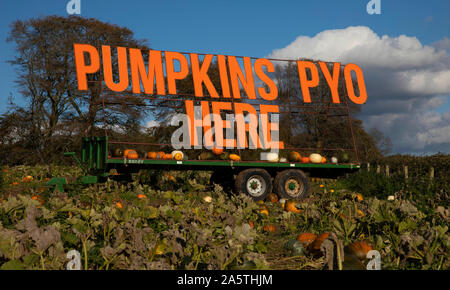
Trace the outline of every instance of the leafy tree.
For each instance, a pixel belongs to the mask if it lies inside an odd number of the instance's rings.
[[[56,16],[24,20],[18,20],[12,23],[10,33],[7,41],[16,43],[16,54],[10,62],[15,68],[17,72],[17,78],[16,82],[22,95],[26,101],[26,107],[19,109],[15,108],[10,116],[3,116],[1,120],[2,124],[21,119],[28,127],[14,127],[20,132],[16,132],[14,138],[18,138],[26,143],[21,145],[38,154],[41,161],[46,160],[50,155],[55,153],[50,145],[62,136],[79,139],[81,134],[100,134],[97,123],[103,120],[101,96],[101,70],[97,73],[88,75],[89,86],[87,91],[78,91],[73,48],[73,43],[80,43],[89,44],[99,48],[103,45],[131,47],[147,49],[146,41],[136,39],[132,31],[127,28],[99,21],[95,19],[76,16],[63,17]],[[123,102],[108,107],[105,112],[106,118],[117,124],[126,124],[131,119],[139,118],[142,114],[141,108],[135,107]],[[117,71],[117,56],[112,52],[112,60],[113,66]]]

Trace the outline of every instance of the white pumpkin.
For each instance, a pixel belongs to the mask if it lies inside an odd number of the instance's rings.
[[[332,158],[331,156],[331,162],[336,164],[337,162],[338,164],[338,159],[337,158],[333,156]]]
[[[272,153],[268,153],[267,156],[267,160],[270,162],[278,162],[279,160],[278,154],[276,153],[270,152]]]
[[[279,162],[287,162],[287,159],[283,157],[281,158],[280,158]]]
[[[314,163],[322,163],[322,156],[320,154],[314,153],[309,156],[311,162]]]

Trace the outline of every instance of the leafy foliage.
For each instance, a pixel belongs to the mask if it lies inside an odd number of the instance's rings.
[[[0,268],[5,269],[65,269],[67,262],[65,255],[69,250],[76,249],[81,253],[82,269],[323,269],[326,263],[324,256],[299,247],[295,240],[299,233],[309,232],[315,234],[331,232],[344,246],[356,241],[366,241],[381,253],[383,269],[449,269],[450,237],[448,227],[450,209],[445,205],[424,204],[425,210],[421,209],[415,201],[402,194],[392,202],[381,196],[366,196],[362,199],[353,191],[349,191],[343,183],[329,180],[314,182],[311,197],[296,205],[302,213],[285,212],[279,202],[265,202],[269,216],[259,213],[260,205],[245,196],[237,196],[224,191],[220,186],[206,184],[210,172],[142,172],[133,183],[124,184],[109,180],[105,183],[86,187],[74,185],[68,186],[65,193],[52,192],[43,186],[46,176],[79,176],[78,169],[67,167],[22,167],[11,167],[5,174],[7,185],[0,198]],[[32,182],[21,182],[22,175],[35,174]],[[273,225],[275,231],[265,231],[264,227]],[[346,253],[347,265],[351,262],[351,256]]]

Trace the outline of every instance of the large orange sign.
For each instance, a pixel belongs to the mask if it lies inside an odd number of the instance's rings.
[[[190,53],[188,57],[178,52],[150,50],[148,54],[148,61],[146,66],[141,49],[117,47],[118,82],[114,81],[112,64],[111,47],[105,45],[101,47],[101,58],[100,52],[96,47],[86,44],[74,44],[75,61],[79,90],[88,90],[87,75],[98,72],[103,69],[104,84],[111,90],[117,92],[122,92],[130,88],[133,93],[138,94],[177,95],[176,81],[184,79],[191,73],[196,98],[203,98],[205,87],[209,96],[217,101],[201,101],[202,120],[196,120],[194,112],[194,100],[185,100],[186,112],[188,116],[191,146],[197,145],[196,130],[201,126],[206,133],[211,127],[213,122],[215,127],[219,126],[221,130],[215,130],[216,145],[225,146],[229,148],[250,148],[246,136],[247,132],[255,148],[283,148],[283,142],[271,142],[270,131],[275,128],[277,124],[271,124],[269,114],[280,112],[277,105],[259,104],[259,120],[265,120],[259,126],[262,133],[258,134],[257,129],[258,125],[257,111],[252,104],[237,102],[230,102],[231,99],[240,99],[242,90],[249,100],[254,100],[259,97],[266,101],[275,101],[278,97],[278,91],[276,83],[265,72],[274,73],[274,65],[269,59],[261,58],[253,60],[249,57],[242,57],[243,70],[236,56],[215,55],[205,54],[200,64],[199,54]],[[330,89],[333,103],[340,103],[340,99],[338,87],[341,70],[341,66],[339,62],[334,63],[331,72],[325,62],[314,63],[310,61],[296,60],[303,102],[311,103],[310,89],[320,84],[319,70],[321,71]],[[367,100],[367,94],[362,70],[355,64],[346,64],[343,70],[348,97],[353,103],[362,104]],[[232,125],[221,119],[221,111],[234,111],[235,116],[238,139],[223,139],[223,128],[228,128]],[[218,67],[222,96],[218,91],[208,75],[208,71],[215,57]],[[210,135],[205,141],[205,146],[213,146],[213,139]],[[358,95],[356,94],[352,77],[353,72],[358,86]],[[249,121],[244,121],[244,113]],[[86,61],[88,55],[89,62]]]

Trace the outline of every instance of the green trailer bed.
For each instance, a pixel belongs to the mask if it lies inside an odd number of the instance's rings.
[[[104,181],[108,176],[115,177],[110,173],[114,170],[121,175],[130,175],[146,169],[173,170],[196,170],[213,171],[218,179],[235,179],[237,190],[241,187],[244,192],[251,195],[256,199],[260,199],[267,194],[251,193],[251,186],[255,187],[254,192],[258,189],[266,191],[277,190],[279,195],[287,197],[304,197],[309,189],[309,177],[323,177],[334,178],[359,169],[361,165],[350,163],[322,163],[318,164],[310,163],[256,161],[206,160],[163,160],[142,158],[138,159],[132,159],[113,157],[109,155],[108,136],[102,137],[90,137],[82,139],[81,161],[75,152],[64,153],[66,157],[71,155],[84,171],[84,175],[77,180],[83,184],[92,184]],[[54,178],[48,182],[48,186],[55,186],[62,192],[67,181],[61,178]],[[289,194],[291,190],[296,193]]]

